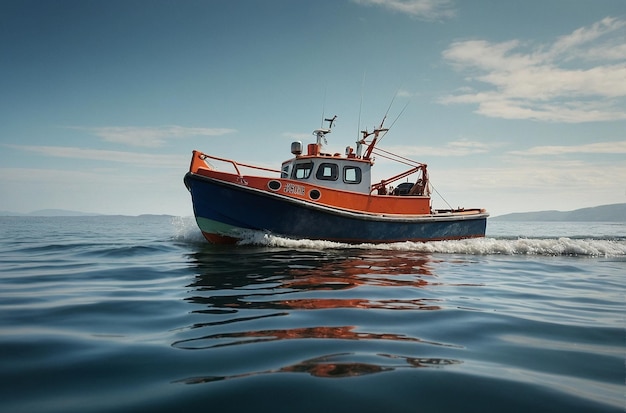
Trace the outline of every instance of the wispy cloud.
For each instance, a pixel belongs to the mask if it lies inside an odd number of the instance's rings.
[[[406,156],[453,156],[458,157],[478,154],[487,153],[489,149],[489,145],[479,142],[467,140],[457,140],[459,141],[450,142],[445,145],[440,147],[426,146],[389,146],[384,149],[394,153],[400,153]]]
[[[558,155],[579,153],[592,154],[626,154],[626,141],[622,141],[620,142],[603,142],[574,146],[539,146],[520,151],[512,151],[508,154],[517,155],[537,156],[550,155]]]
[[[117,151],[57,146],[33,146],[5,144],[2,146],[25,151],[50,157],[57,157],[74,159],[125,163],[140,166],[150,166],[160,168],[179,168],[185,164],[186,159],[178,155],[173,155],[151,154],[140,152],[135,152]]]
[[[469,40],[452,43],[443,53],[443,57],[458,70],[469,74],[465,80],[475,87],[460,89],[456,94],[443,97],[441,103],[478,104],[477,113],[487,116],[511,119],[527,119],[573,123],[595,121],[605,121],[626,119],[624,100],[626,93],[626,47],[622,39],[626,21],[608,17],[588,27],[580,28],[568,35],[560,37],[550,44],[532,46],[516,40],[499,43],[493,43],[483,40]]]
[[[456,13],[453,7],[453,2],[450,0],[351,0],[355,3],[367,6],[378,6],[395,12],[399,12],[410,16],[414,18],[425,20],[439,20],[454,17]]]
[[[623,188],[622,182],[626,181],[626,169],[618,165],[607,165],[576,160],[545,162],[526,160],[522,162],[513,162],[509,165],[498,167],[480,167],[472,168],[471,174],[467,174],[467,169],[449,169],[441,171],[431,178],[439,186],[462,189],[474,189],[478,191],[487,191],[497,190],[505,193],[512,190],[533,193],[564,193],[575,189],[580,197],[580,188],[593,189],[599,191],[613,191],[617,188]],[[592,169],[595,173],[586,173]],[[463,179],[458,178],[463,175]]]
[[[283,132],[282,134],[281,132],[281,136],[294,140],[300,140],[305,141],[313,139],[311,133],[291,132]]]
[[[566,59],[579,58],[587,60],[603,59],[612,60],[623,60],[626,55],[626,43],[624,43],[624,35],[623,31],[626,26],[626,20],[621,20],[614,18],[607,17],[600,21],[595,23],[589,27],[583,27],[576,30],[570,34],[558,38],[549,50],[549,54],[554,56],[565,53]],[[607,38],[603,43],[593,45],[593,47],[586,46],[612,32],[616,32],[617,36],[611,38]]]
[[[404,89],[399,89],[397,92],[397,97],[405,97],[409,98],[413,96],[413,93],[408,90]]]
[[[168,140],[199,136],[219,136],[235,132],[237,130],[225,128],[202,128],[186,127],[175,125],[152,127],[119,127],[115,126],[105,127],[69,127],[70,129],[83,130],[99,137],[108,142],[119,143],[131,146],[142,147],[157,147],[161,146]]]

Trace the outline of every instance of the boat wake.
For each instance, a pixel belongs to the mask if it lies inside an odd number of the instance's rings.
[[[403,242],[387,244],[345,244],[326,241],[304,240],[294,240],[263,234],[256,234],[251,237],[241,241],[238,245],[262,245],[274,247],[302,249],[371,249],[405,251],[431,253],[481,255],[534,255],[557,256],[596,256],[613,257],[626,255],[626,241],[560,238],[556,239],[507,239],[485,238],[451,241],[439,241],[423,243],[411,242]]]
[[[564,256],[614,257],[626,256],[626,239],[622,238],[612,239],[556,237],[552,238],[529,238],[491,237],[449,241],[436,241],[423,243],[417,242],[403,242],[384,244],[351,244],[326,241],[303,239],[292,239],[276,236],[259,231],[250,231],[242,235],[243,239],[236,244],[240,246],[260,246],[276,248],[321,250],[346,249],[381,250],[427,253],[479,255],[519,255]],[[207,243],[195,224],[193,217],[175,217],[172,222],[175,231],[174,240],[193,243]]]

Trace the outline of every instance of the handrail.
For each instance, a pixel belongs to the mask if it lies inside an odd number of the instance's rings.
[[[207,158],[232,164],[238,175],[242,178],[242,175],[238,167],[239,166],[271,172],[278,173],[282,171],[273,169],[253,165],[242,163],[238,163],[230,159],[217,157],[216,156],[208,155],[204,153],[199,154],[200,159],[204,160]]]

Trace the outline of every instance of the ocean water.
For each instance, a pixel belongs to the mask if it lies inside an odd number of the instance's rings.
[[[624,412],[626,340],[626,223],[517,223],[489,221],[486,239],[419,244],[347,245],[253,235],[239,246],[221,247],[205,243],[191,218],[159,216],[123,217],[0,217],[0,412],[172,412],[177,411],[280,412]]]

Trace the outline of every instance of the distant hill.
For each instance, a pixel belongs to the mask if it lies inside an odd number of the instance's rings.
[[[622,203],[579,209],[571,211],[558,211],[554,210],[519,213],[513,213],[492,217],[491,220],[514,221],[542,221],[563,222],[570,221],[593,222],[626,222],[626,203]],[[38,216],[42,217],[63,216],[100,216],[104,214],[90,213],[59,209],[43,209],[24,214],[6,211],[0,211],[0,216]]]
[[[87,213],[75,211],[59,209],[43,209],[39,210],[24,214],[25,213],[18,213],[6,211],[0,211],[0,216],[42,216],[46,217],[55,216],[97,216],[102,214],[91,213]]]
[[[570,221],[593,222],[626,222],[626,203],[615,204],[579,209],[571,211],[554,211],[556,210],[520,213],[514,213],[493,217],[492,220],[515,221],[546,221],[561,222]]]

